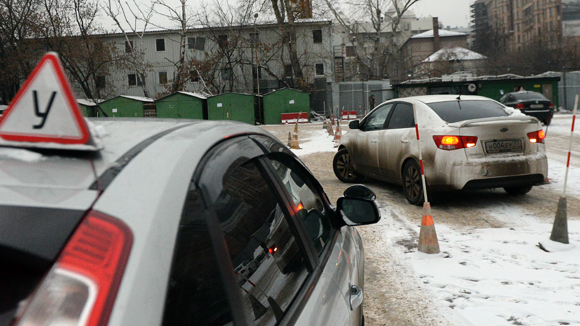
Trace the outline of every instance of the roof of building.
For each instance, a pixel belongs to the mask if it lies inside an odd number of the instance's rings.
[[[465,48],[461,47],[449,47],[445,47],[439,50],[420,62],[423,63],[427,63],[439,61],[459,60],[463,61],[470,60],[480,60],[487,59],[487,57],[483,55]]]
[[[120,97],[122,97],[138,101],[143,102],[155,102],[155,100],[151,98],[144,97],[138,96],[120,95]]]
[[[99,99],[77,99],[77,103],[86,106],[95,106],[99,103],[103,102],[105,100]]]
[[[438,34],[439,32],[439,37],[444,37],[463,36],[467,36],[467,34],[465,33],[448,31],[443,29],[439,29]],[[434,38],[433,31],[434,30],[430,30],[413,36],[411,38],[415,39],[418,38]]]

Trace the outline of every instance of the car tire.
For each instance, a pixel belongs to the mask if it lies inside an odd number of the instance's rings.
[[[418,162],[411,160],[404,164],[403,173],[403,190],[406,198],[408,202],[414,205],[421,206],[424,202],[424,194],[421,175],[421,171]]]
[[[513,195],[524,195],[531,191],[531,190],[533,186],[516,186],[514,187],[504,187],[504,189],[508,194]]]
[[[356,183],[362,181],[363,177],[357,174],[354,170],[351,165],[350,155],[347,150],[343,148],[338,151],[333,160],[333,171],[337,178],[343,182],[348,183]]]

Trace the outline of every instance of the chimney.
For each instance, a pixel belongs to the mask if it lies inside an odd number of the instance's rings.
[[[433,53],[437,52],[440,48],[439,29],[438,19],[437,17],[433,17],[433,26],[434,46]]]

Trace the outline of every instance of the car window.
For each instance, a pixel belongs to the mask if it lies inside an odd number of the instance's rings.
[[[292,198],[297,217],[304,222],[309,237],[312,241],[317,252],[321,254],[325,246],[329,242],[331,231],[331,225],[325,205],[322,197],[317,193],[316,188],[305,171],[301,167],[298,163],[288,156],[280,153],[273,153],[269,158],[275,170]]]
[[[280,203],[279,197],[263,176],[256,162],[252,160],[240,165],[232,165],[224,177],[222,191],[213,205],[219,218],[231,261],[235,271],[243,301],[244,308],[256,325],[275,325],[286,310],[308,276],[305,257],[297,241],[294,230]]]
[[[519,100],[547,100],[547,99],[543,94],[535,92],[520,92],[512,94]]]
[[[441,119],[449,123],[473,119],[507,116],[508,115],[504,110],[503,106],[493,101],[481,100],[466,101],[464,100],[460,101],[452,100],[454,101],[449,101],[430,103],[426,103]]]
[[[397,103],[391,116],[388,123],[388,129],[412,128],[415,126],[413,108],[412,104],[406,103]]]
[[[162,325],[167,326],[202,325],[226,325],[232,322],[232,318],[226,292],[223,286],[222,280],[208,227],[203,213],[203,207],[198,192],[193,188],[188,191],[181,219],[175,247],[174,255],[166,297],[164,314]]]
[[[361,129],[365,131],[379,130],[384,128],[385,121],[389,114],[393,104],[387,104],[380,107],[375,110],[371,113],[369,115],[365,120],[364,125]]]

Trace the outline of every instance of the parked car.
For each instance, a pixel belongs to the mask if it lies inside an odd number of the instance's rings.
[[[381,218],[374,200],[345,194],[333,207],[316,179],[288,148],[261,128],[242,123],[128,118],[90,119],[90,129],[98,132],[102,150],[83,152],[74,146],[68,149],[0,147],[0,302],[0,325],[304,325],[362,325],[364,255],[361,237],[353,226],[375,223]],[[264,250],[270,229],[281,230],[286,244],[292,243],[292,268],[283,272],[285,266]],[[286,187],[280,175],[288,175],[289,171],[302,187]],[[234,266],[252,269],[244,273],[252,282],[242,282],[236,277]],[[310,227],[321,231],[311,238]]]
[[[554,114],[554,104],[542,94],[537,92],[529,91],[519,91],[505,94],[500,100],[500,102],[507,106],[515,108],[519,110],[523,113],[537,118],[546,125],[549,125]]]
[[[503,187],[509,194],[524,194],[530,191],[534,185],[542,184],[547,176],[547,160],[543,143],[545,135],[541,125],[537,119],[524,115],[493,100],[479,96],[430,95],[395,99],[381,104],[360,121],[356,120],[349,123],[351,130],[343,136],[333,161],[333,170],[338,179],[344,182],[360,182],[365,176],[402,185],[407,200],[412,204],[420,205],[424,202],[424,198],[415,124],[418,124],[426,183],[429,191],[462,190],[472,190]]]

